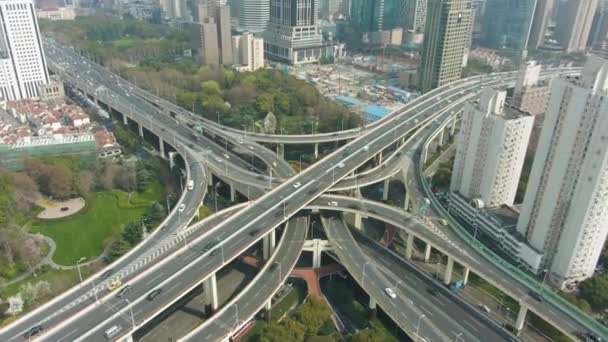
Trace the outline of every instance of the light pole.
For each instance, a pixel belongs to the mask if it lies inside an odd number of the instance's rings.
[[[422,318],[425,318],[426,316],[423,312],[418,318],[418,319],[416,327],[416,334],[415,341],[418,341],[419,331],[419,329]]]
[[[456,339],[455,337],[454,342],[458,341],[462,336],[463,334],[463,332],[459,332],[461,333],[456,334]]]
[[[547,274],[549,270],[550,269],[544,269],[543,271],[544,275],[543,273],[542,285],[544,286]]]
[[[77,268],[79,276],[80,282],[81,284],[83,280],[80,268],[80,263],[85,260],[86,260],[86,257],[81,257],[76,263]]]
[[[125,299],[126,302],[129,307],[131,318],[133,329],[135,330],[136,325],[135,322],[134,315],[130,301],[127,299]]]

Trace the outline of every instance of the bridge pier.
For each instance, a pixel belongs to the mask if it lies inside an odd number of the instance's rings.
[[[236,191],[234,185],[230,183],[229,185],[230,189],[230,200],[231,202],[235,202],[236,196]]]
[[[438,137],[438,144],[439,146],[443,146],[444,144],[445,129],[441,129],[439,134]]]
[[[315,143],[314,148],[314,153],[315,159],[318,159],[319,155],[319,143]]]
[[[143,138],[144,136],[143,126],[142,124],[138,124],[138,132],[140,137]]]
[[[405,190],[404,207],[405,210],[408,211],[409,211],[409,204],[410,200],[409,191],[408,192],[406,188]]]
[[[407,238],[406,249],[405,255],[408,260],[411,260],[414,246],[414,235],[412,234],[408,234]]]
[[[384,201],[388,200],[389,189],[390,185],[390,178],[388,178],[384,180],[383,190],[383,194],[382,198]]]
[[[264,315],[267,322],[270,323],[271,321],[271,308],[272,302],[271,304],[271,299],[269,299],[264,306],[265,311]]]
[[[528,308],[524,304],[520,303],[520,308],[517,317],[515,325],[516,334],[519,335],[524,326],[525,321]]]
[[[217,285],[216,274],[214,273],[208,278],[203,282],[203,285],[205,296],[206,301],[210,307],[211,311],[214,312],[218,309],[219,306],[217,290]]]
[[[127,115],[123,113],[122,115],[123,119],[123,124],[126,126],[128,126],[128,120]]]
[[[463,280],[463,285],[466,285],[468,282],[468,280],[470,272],[470,268],[466,267],[464,267]]]
[[[421,152],[421,159],[424,165],[425,164],[426,164],[428,153],[428,149],[423,149]]]
[[[370,295],[369,306],[369,311],[368,313],[369,319],[375,319],[377,315],[377,303]]]
[[[453,137],[455,133],[457,118],[458,117],[454,117],[454,119],[452,121],[450,129],[450,136]]]
[[[378,166],[382,164],[383,158],[383,154],[381,150],[376,156],[376,163]]]
[[[432,246],[431,244],[427,242],[426,244],[424,258],[424,262],[427,263],[429,262],[431,256]]]
[[[263,256],[264,260],[268,260],[272,254],[275,248],[276,244],[276,230],[274,229],[264,236],[262,241],[263,245]]]
[[[162,158],[165,158],[165,152],[164,143],[163,139],[159,136],[159,150]]]
[[[448,256],[448,261],[446,267],[446,269],[444,275],[444,283],[445,285],[449,285],[451,282],[452,272],[453,274],[454,259],[450,256]]]
[[[284,159],[284,155],[285,145],[283,144],[277,144],[277,152],[276,152],[278,157]]]
[[[173,168],[175,165],[175,155],[178,153],[176,152],[169,152],[169,157],[170,169],[174,169]]]

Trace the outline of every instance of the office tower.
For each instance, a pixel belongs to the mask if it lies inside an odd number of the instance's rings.
[[[185,18],[187,13],[186,4],[186,0],[160,0],[159,3],[163,14],[165,18],[172,19],[180,19]]]
[[[324,51],[323,46],[322,37],[317,26],[318,11],[317,4],[317,0],[270,0],[270,19],[266,31],[264,32],[265,54],[266,57],[283,63],[297,65],[295,64],[312,63],[319,61]]]
[[[406,2],[402,0],[352,0],[351,5],[351,21],[354,28],[359,32],[365,33],[370,32],[376,32],[388,30],[398,27],[404,27],[406,23]]]
[[[552,81],[551,95],[527,187],[517,229],[535,249],[543,253],[540,270],[548,270],[547,278],[555,285],[563,287],[569,283],[592,276],[608,231],[608,136],[608,61],[592,55],[585,65],[580,78],[557,79]]]
[[[556,30],[555,30],[556,38],[567,52],[571,52],[584,51],[587,46],[587,42],[589,37],[594,16],[598,4],[598,0],[570,0],[561,4],[558,10]]]
[[[265,31],[270,15],[270,0],[240,0],[240,4],[238,22],[238,31],[248,31],[252,33],[259,33]]]
[[[537,0],[533,18],[528,46],[529,49],[536,49],[543,44],[546,33],[547,26],[551,17],[553,10],[555,0]]]
[[[213,58],[203,58],[206,64],[216,64],[220,63],[224,65],[231,65],[233,61],[232,43],[231,34],[231,24],[230,7],[224,4],[225,1],[221,2],[210,0],[206,0],[198,5],[198,19],[201,24],[202,34],[203,50],[212,45],[218,51],[212,52],[202,51],[203,55],[207,55]],[[218,62],[214,63],[208,61],[215,61],[214,57],[217,53],[218,58]],[[209,25],[217,25],[214,31]],[[215,30],[215,36],[212,35]]]
[[[34,97],[38,96],[39,86],[49,83],[49,79],[35,10],[32,0],[5,0],[0,2],[0,47],[0,97],[7,100],[11,100]]]
[[[422,58],[421,73],[421,90],[425,92],[460,78],[465,57],[471,42],[473,11],[470,0],[429,0],[428,7]]]
[[[239,71],[253,71],[264,67],[264,43],[262,38],[256,38],[250,32],[245,32],[241,35],[235,36],[232,37],[233,43],[234,59],[234,63]]]
[[[457,192],[471,200],[478,200],[486,207],[495,207],[503,205],[513,205],[534,120],[531,116],[511,107],[505,106],[506,92],[488,88],[483,91],[479,104],[467,103],[464,110],[460,131],[457,137],[457,151],[455,159],[450,187],[450,191]]]
[[[320,10],[319,11],[319,15],[321,19],[329,20],[334,14],[340,13],[343,6],[343,0],[320,0],[319,3]]]
[[[201,47],[200,51],[201,55],[202,63],[207,64],[212,64],[219,65],[220,61],[220,50],[219,52],[217,25],[214,18],[210,17],[203,23],[201,23]]]
[[[406,7],[405,11],[406,15],[406,28],[415,32],[416,33],[424,33],[427,11],[427,0],[407,0],[406,3]]]
[[[545,113],[550,95],[550,81],[546,80],[546,81],[539,82],[539,76],[542,66],[534,61],[528,61],[521,66],[516,83],[511,103],[515,107],[526,113],[533,115],[537,115]]]
[[[485,11],[483,17],[481,17],[481,27],[479,39],[479,45],[493,49],[512,51],[519,56],[525,56],[537,0],[513,0],[509,1],[501,0],[487,0],[485,4]]]
[[[608,49],[608,0],[599,0],[597,10],[594,19],[589,39],[589,45],[592,46],[594,50],[604,50]]]

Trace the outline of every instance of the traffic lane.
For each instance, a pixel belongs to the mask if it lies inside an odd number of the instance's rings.
[[[390,298],[384,290],[392,285],[366,257],[356,243],[348,228],[342,220],[333,217],[327,218],[322,217],[322,221],[329,239],[337,245],[336,252],[343,264],[360,285],[382,308],[384,312],[408,334],[421,337],[429,341],[445,341],[449,340],[433,322],[427,322],[427,324],[413,324],[415,320],[422,315],[421,311],[415,307],[412,302],[403,297]]]
[[[289,221],[279,244],[275,255],[270,259],[269,263],[279,262],[281,266],[272,271],[265,267],[251,284],[241,293],[239,297],[229,303],[215,315],[182,339],[186,341],[218,341],[230,336],[249,320],[274,294],[289,274],[297,261],[302,249],[306,236],[306,232],[308,224],[306,218],[297,218]]]
[[[383,267],[383,272],[391,278],[395,277],[394,286],[405,288],[409,298],[415,298],[417,303],[426,312],[432,312],[443,320],[451,323],[444,328],[455,327],[460,327],[458,333],[468,336],[465,340],[480,338],[485,341],[512,341],[517,340],[514,336],[510,339],[506,338],[502,333],[495,330],[501,328],[493,323],[487,322],[490,318],[482,314],[477,308],[465,307],[459,302],[451,298],[456,294],[451,294],[439,283],[428,277],[423,277],[420,272],[425,272],[406,264],[405,260],[396,260],[395,256],[366,237],[356,238],[364,252]],[[471,331],[475,332],[475,336],[469,336]],[[460,319],[456,322],[454,318]],[[431,319],[431,315],[426,315]]]

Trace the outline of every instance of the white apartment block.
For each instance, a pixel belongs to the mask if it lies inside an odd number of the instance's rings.
[[[8,100],[37,97],[39,86],[48,83],[49,79],[34,5],[32,0],[2,0],[0,5],[0,98]]]
[[[234,63],[239,71],[253,71],[264,67],[264,40],[261,38],[256,38],[250,32],[245,32],[241,35],[235,36],[232,37],[234,57]]]
[[[542,269],[548,271],[547,278],[556,286],[563,287],[591,276],[594,272],[600,253],[608,232],[608,61],[597,57],[590,57],[580,78],[557,79],[552,82],[551,95],[523,204],[517,229],[527,240],[532,247],[543,252]]]
[[[493,90],[488,88],[483,91],[479,104],[466,103],[460,131],[457,137],[457,150],[452,175],[450,190],[459,193],[469,199],[477,202],[479,207],[497,207],[503,205],[513,205],[534,120],[531,116],[513,108],[505,106],[506,92]]]
[[[543,114],[546,110],[550,93],[550,81],[544,81],[539,83],[539,76],[542,66],[534,61],[530,61],[522,65],[518,75],[511,103],[515,107],[532,115],[536,115]]]

